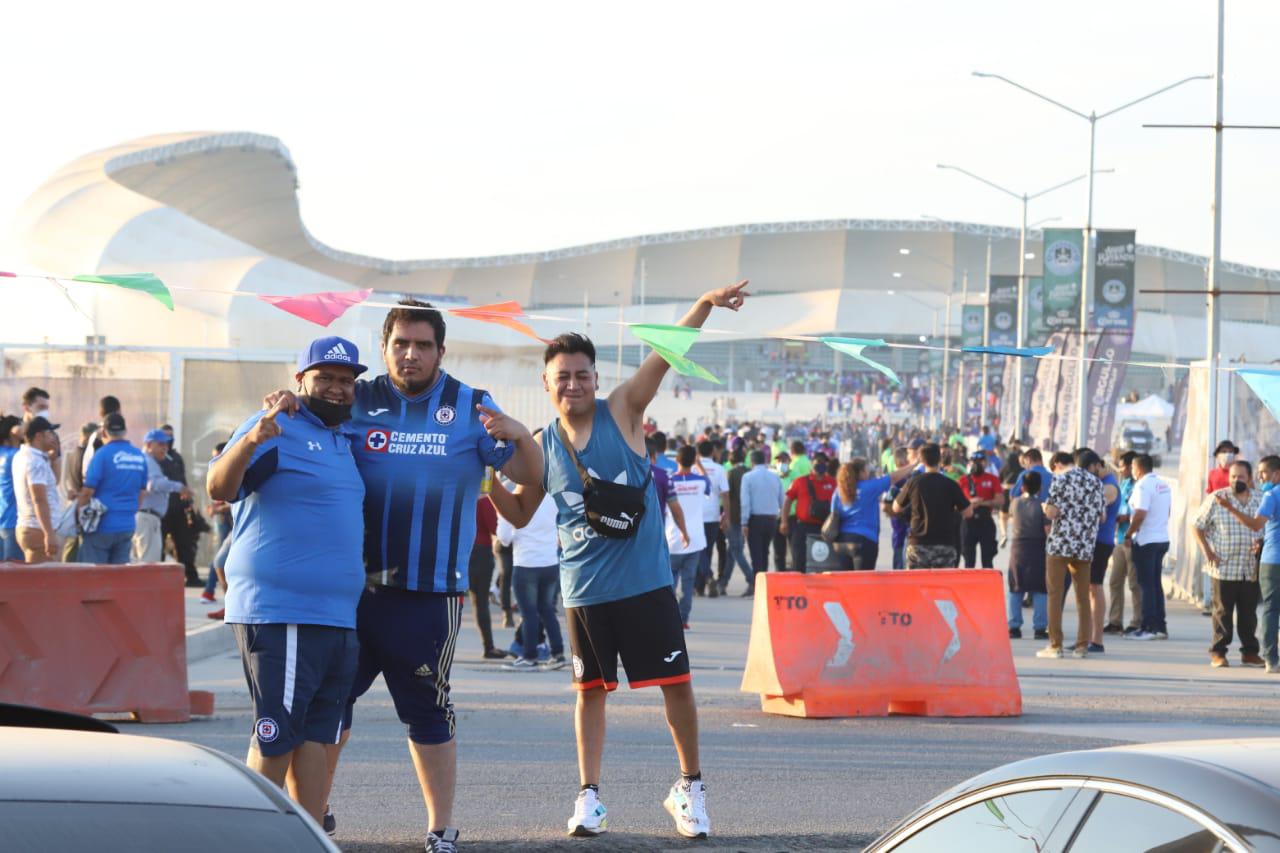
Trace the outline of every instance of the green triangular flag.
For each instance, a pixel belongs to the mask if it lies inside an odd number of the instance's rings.
[[[133,273],[129,274],[99,275],[80,275],[73,277],[72,281],[91,283],[111,284],[120,287],[137,291],[148,294],[166,306],[170,311],[174,310],[172,297],[166,286],[152,273]]]
[[[890,368],[864,355],[863,350],[870,346],[884,346],[886,342],[882,340],[872,340],[852,338],[824,337],[821,341],[831,348],[848,355],[870,366],[883,374],[895,383],[902,385],[901,381],[895,372]]]
[[[694,328],[661,324],[635,324],[630,326],[631,332],[638,338],[646,343],[678,373],[687,376],[705,379],[716,384],[723,384],[720,380],[703,367],[688,359],[685,355],[699,335],[700,330]]]

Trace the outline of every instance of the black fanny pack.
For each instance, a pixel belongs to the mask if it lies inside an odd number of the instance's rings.
[[[557,433],[579,473],[583,486],[583,506],[585,518],[589,526],[603,537],[618,539],[626,539],[634,536],[645,513],[647,491],[653,475],[650,470],[641,486],[635,487],[613,482],[590,476],[578,459],[576,452],[561,423],[557,420]]]

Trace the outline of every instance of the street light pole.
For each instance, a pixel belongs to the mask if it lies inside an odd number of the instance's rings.
[[[963,432],[964,421],[965,401],[967,394],[967,380],[964,355],[962,354],[958,357],[957,408],[956,429]],[[964,325],[963,327],[965,308],[968,304],[968,281],[967,268],[962,272],[962,301],[961,324],[961,342],[963,346]]]
[[[1112,173],[1115,169],[1093,170],[1087,175],[1081,175],[1034,193],[1019,193],[962,168],[947,164],[938,164],[937,168],[959,172],[1019,200],[1021,205],[1021,217],[1018,284],[1017,339],[1016,347],[1025,347],[1025,320],[1026,276],[1025,271],[1028,207],[1030,201],[1089,177],[1091,194],[1092,190],[1092,174],[1097,173]],[[1012,436],[1019,437],[1022,431],[1022,408],[1023,398],[1022,363],[1020,359],[1015,365],[1014,411],[1015,415]],[[1007,394],[1010,389],[1004,389]]]
[[[941,386],[942,392],[942,404],[939,408],[937,420],[939,428],[945,416],[945,391],[949,378],[951,341],[949,333],[951,317],[951,305],[952,295],[950,290],[946,297],[945,317],[943,325],[944,350],[942,370],[942,382]],[[951,287],[954,288],[954,280]]]
[[[989,328],[990,324],[990,281],[992,265],[992,239],[989,235],[987,239],[986,256],[985,293],[983,319],[983,346],[987,348],[990,344]],[[989,355],[984,352],[981,356],[981,396],[979,430],[988,422],[988,407]]]
[[[1088,414],[1086,405],[1087,379],[1086,363],[1087,347],[1088,294],[1092,271],[1092,256],[1093,173],[1095,168],[1096,122],[1191,81],[1213,79],[1212,75],[1199,75],[1187,77],[1100,114],[1095,111],[1086,114],[1001,75],[974,71],[973,76],[1000,80],[1088,122],[1090,126],[1088,207],[1084,246],[1084,258],[1080,296],[1079,329],[1081,348],[1078,360],[1076,446],[1081,446],[1084,442],[1087,431]]]
[[[1219,376],[1217,368],[1219,361],[1220,316],[1217,308],[1221,241],[1221,218],[1223,151],[1223,106],[1224,36],[1225,0],[1219,0],[1216,87],[1216,114],[1214,144],[1214,192],[1212,244],[1206,283],[1209,293],[1207,301],[1207,354],[1208,376],[1208,425],[1207,446],[1211,454],[1218,440]]]

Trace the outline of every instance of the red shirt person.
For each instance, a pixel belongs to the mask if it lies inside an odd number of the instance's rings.
[[[1208,472],[1206,493],[1211,494],[1216,491],[1230,487],[1230,468],[1240,450],[1229,440],[1222,440],[1215,449],[1214,456],[1217,465]]]
[[[807,555],[806,538],[808,534],[819,534],[823,523],[830,511],[833,495],[836,489],[836,478],[828,473],[830,464],[825,455],[815,454],[812,473],[793,480],[786,494],[779,531],[788,537],[793,561],[797,571],[803,572],[807,565]],[[789,525],[790,509],[794,503],[796,511],[794,528]]]
[[[999,477],[985,470],[985,454],[976,453],[971,457],[969,471],[959,479],[958,485],[973,507],[973,514],[961,523],[961,547],[965,568],[974,568],[981,549],[981,563],[984,568],[992,568],[996,551],[996,530],[992,513],[1003,505],[1003,487]]]

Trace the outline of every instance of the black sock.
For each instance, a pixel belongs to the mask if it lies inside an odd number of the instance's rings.
[[[590,789],[598,795],[599,791],[599,784],[594,784],[589,783],[581,786],[580,791],[584,791]]]
[[[684,783],[689,784],[693,782],[702,780],[702,774],[699,772],[692,774],[682,774],[682,779]]]

